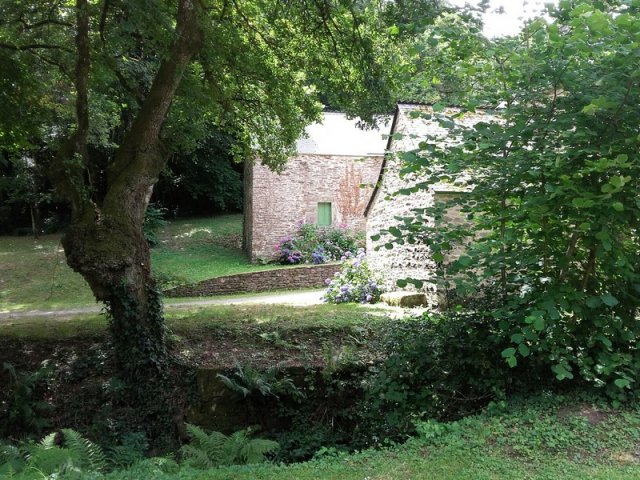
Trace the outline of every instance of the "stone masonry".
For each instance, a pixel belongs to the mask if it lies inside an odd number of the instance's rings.
[[[418,174],[400,176],[401,162],[395,153],[419,149],[419,143],[427,135],[442,135],[445,142],[447,131],[435,121],[419,118],[412,118],[411,111],[431,112],[430,107],[414,105],[398,105],[391,134],[401,134],[402,138],[389,137],[387,152],[381,175],[366,211],[367,221],[367,257],[372,270],[383,273],[384,285],[388,290],[399,290],[396,284],[397,280],[405,278],[429,279],[436,267],[425,244],[413,244],[395,245],[391,250],[384,247],[388,240],[383,235],[379,241],[372,241],[371,236],[399,223],[398,217],[411,216],[414,209],[433,206],[435,202],[450,199],[452,195],[460,195],[464,188],[446,184],[438,185],[428,190],[420,190],[409,195],[392,195],[399,190],[412,187],[421,180]],[[429,304],[434,307],[437,303],[436,284],[426,282],[422,290],[426,293]],[[484,114],[467,115],[462,121],[466,123],[474,123],[485,118]],[[463,221],[459,213],[449,212],[448,221]],[[455,113],[456,109],[450,109],[444,113]],[[408,285],[407,290],[414,289]]]
[[[301,223],[318,223],[318,203],[331,203],[331,227],[344,227],[365,232],[366,227],[365,210],[382,164],[385,141],[382,134],[388,133],[389,127],[383,118],[378,129],[363,130],[359,128],[357,120],[348,118],[345,114],[326,112],[321,122],[308,126],[304,137],[298,140],[296,147],[296,155],[290,158],[282,172],[277,174],[259,163],[248,162],[245,166],[244,248],[252,261],[273,259],[276,253],[276,246],[282,238],[296,233]]]
[[[317,203],[322,202],[330,202],[332,207],[332,226],[339,226],[364,232],[366,225],[364,210],[369,200],[373,185],[377,179],[382,161],[382,156],[364,158],[348,156],[328,155],[298,155],[290,160],[282,173],[278,174],[261,165],[248,166],[246,176],[252,185],[244,185],[250,189],[250,199],[245,208],[245,247],[250,253],[252,262],[260,258],[269,259],[274,258],[276,246],[281,239],[296,232],[301,223],[317,223]]]
[[[332,278],[339,269],[340,264],[329,264],[301,266],[232,275],[209,279],[190,285],[183,285],[164,291],[164,295],[168,297],[191,297],[221,295],[248,292],[259,292],[275,290],[292,290],[306,288],[324,287],[326,278]]]

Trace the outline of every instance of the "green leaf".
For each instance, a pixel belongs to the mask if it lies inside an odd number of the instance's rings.
[[[614,381],[614,383],[617,387],[623,389],[621,388],[629,387],[630,383],[631,382],[627,379],[619,378]]]
[[[395,237],[398,238],[402,237],[402,232],[396,227],[391,227],[387,230]]]
[[[463,266],[469,266],[472,262],[472,261],[471,257],[464,255],[463,255],[458,258],[458,263]]]
[[[518,350],[521,355],[525,357],[529,355],[530,354],[530,350],[529,348],[525,343],[521,343],[518,347]]]
[[[407,286],[408,282],[406,279],[399,279],[396,281],[396,285],[401,288],[403,288]]]
[[[553,302],[553,301],[549,300],[545,301],[542,305],[545,309],[551,320],[557,320],[560,318],[560,314]]]
[[[439,252],[435,252],[432,256],[433,260],[436,262],[441,262],[444,260],[444,256],[443,254]]]
[[[512,357],[515,355],[516,351],[516,349],[512,347],[508,347],[510,348],[507,348],[501,352],[501,356],[504,358]]]
[[[512,334],[510,338],[512,342],[518,344],[523,342],[524,338],[524,337],[521,333]]]
[[[607,347],[609,348],[612,347],[612,343],[611,340],[604,336],[605,335],[599,334],[601,335],[597,335],[596,338],[598,340]]]
[[[600,306],[602,301],[599,296],[593,296],[586,299],[586,305],[590,308],[596,308]]]
[[[542,331],[545,327],[545,322],[544,318],[540,317],[536,317],[533,323],[533,328],[538,331]]]
[[[569,379],[573,379],[573,375],[569,369],[565,365],[561,364],[556,364],[551,367],[552,371],[556,374],[556,378],[559,380]]]
[[[609,293],[600,296],[601,300],[608,306],[613,307],[620,303],[619,302],[618,299]]]
[[[620,202],[614,202],[612,205],[613,209],[619,212],[625,211],[624,210],[624,205]]]
[[[508,357],[506,360],[507,364],[512,368],[516,366],[517,364],[517,360],[515,356],[511,356],[513,357]]]
[[[595,201],[589,198],[579,197],[572,199],[572,205],[577,208],[590,208],[594,206],[595,205]]]

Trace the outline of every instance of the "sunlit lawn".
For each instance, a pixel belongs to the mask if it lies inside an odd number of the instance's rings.
[[[28,237],[0,236],[0,311],[7,311],[75,307],[95,304],[91,292],[81,276],[67,266],[60,242],[60,235],[46,235],[37,240]],[[170,222],[159,234],[160,243],[152,252],[152,267],[164,287],[230,274],[275,268],[271,266],[253,265],[248,262],[241,251],[242,215],[227,215],[209,218],[183,219]]]

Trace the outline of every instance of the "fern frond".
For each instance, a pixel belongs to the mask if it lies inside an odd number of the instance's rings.
[[[224,446],[228,438],[223,434],[215,431],[208,434],[203,430],[195,425],[187,424],[186,427],[188,433],[191,438],[191,446],[200,450],[203,451],[214,465],[220,465],[223,460]]]
[[[229,465],[245,463],[244,452],[249,440],[249,431],[245,429],[234,432],[234,433],[229,436],[224,448],[225,454],[225,464]]]
[[[14,460],[23,459],[22,455],[19,448],[14,445],[8,444],[0,444],[0,463],[6,463]]]
[[[187,424],[187,431],[191,438],[191,444],[183,446],[180,451],[182,457],[188,465],[198,468],[211,468],[216,466],[253,463],[265,461],[265,455],[278,449],[280,445],[274,441],[262,439],[250,439],[252,431],[248,429],[236,431],[228,437],[219,432],[212,432],[208,434],[195,425]]]
[[[190,445],[183,445],[180,450],[181,457],[184,459],[184,463],[192,467],[196,468],[207,469],[219,466],[219,464],[211,460],[205,451]]]
[[[42,448],[47,449],[52,448],[57,446],[55,441],[57,436],[57,432],[54,432],[44,437],[39,443],[39,444]]]
[[[63,429],[65,444],[70,451],[74,452],[78,459],[81,466],[86,467],[93,471],[99,471],[104,470],[107,464],[106,456],[100,446],[83,437],[76,431],[72,429]]]
[[[55,446],[50,446],[46,448],[41,444],[34,444],[28,447],[27,462],[25,472],[38,472],[42,473],[44,477],[69,470],[79,463],[75,453],[68,449]]]
[[[10,444],[0,444],[0,478],[11,478],[24,469],[26,464],[24,456],[18,447]]]
[[[217,374],[217,376],[224,384],[228,388],[232,391],[238,393],[242,394],[245,399],[251,392],[249,389],[241,385],[237,382],[222,374]]]
[[[274,452],[279,449],[280,445],[276,441],[264,439],[251,439],[247,445],[244,454],[244,459],[247,464],[256,463],[260,463],[265,461],[265,455],[269,453]]]

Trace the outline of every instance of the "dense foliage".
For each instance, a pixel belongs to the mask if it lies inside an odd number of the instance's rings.
[[[425,138],[417,151],[405,153],[405,173],[418,172],[424,180],[417,188],[427,189],[440,182],[467,185],[467,193],[431,208],[418,210],[390,234],[427,244],[440,268],[427,280],[446,290],[455,288],[456,304],[482,298],[501,344],[503,361],[513,367],[532,356],[546,363],[558,380],[580,378],[606,389],[610,395],[621,400],[634,390],[640,368],[638,308],[640,304],[640,202],[640,167],[638,125],[640,98],[639,66],[640,20],[637,2],[601,2],[591,5],[563,1],[549,12],[555,22],[533,21],[519,37],[489,42],[453,66],[484,78],[488,68],[495,81],[468,93],[466,107],[446,115],[442,104],[416,115],[441,123],[451,140],[446,146],[438,137]],[[463,225],[425,222],[427,217],[438,219],[457,204],[469,222]],[[478,104],[494,105],[497,109],[474,125],[459,121]],[[453,261],[447,261],[447,254],[462,243],[467,251]]]
[[[333,277],[326,280],[327,288],[322,300],[331,303],[373,303],[378,302],[383,291],[381,284],[381,279],[368,266],[364,249],[359,249],[354,256],[350,251],[341,257],[342,263],[340,270]]]
[[[388,357],[381,365],[372,368],[372,373],[367,380],[366,397],[363,403],[364,417],[378,439],[401,438],[414,430],[416,419],[450,420],[471,414],[491,402],[503,399],[515,392],[522,394],[542,388],[545,377],[542,368],[532,359],[516,369],[510,369],[499,353],[509,342],[500,336],[500,331],[491,316],[472,313],[450,313],[437,315],[424,314],[423,316],[394,323],[387,334],[385,347]]]
[[[243,201],[242,166],[233,156],[234,137],[221,132],[212,125],[211,130],[194,151],[178,152],[171,157],[154,190],[152,201],[160,203],[173,216],[198,215],[209,215],[214,213],[235,212],[241,210]]]
[[[339,260],[348,253],[353,254],[364,242],[364,235],[360,232],[352,231],[345,227],[335,227],[331,228],[319,227],[315,224],[309,223],[301,223],[296,233],[282,238],[276,246],[276,253],[278,262],[284,265],[304,263],[320,264]]]
[[[103,1],[39,2],[4,2],[0,8],[0,66],[0,83],[17,94],[9,99],[0,126],[0,152],[3,158],[35,158],[30,153],[44,144],[52,154],[40,165],[60,198],[69,204],[71,220],[61,241],[69,265],[86,279],[97,301],[103,302],[110,317],[119,374],[137,389],[141,377],[161,377],[168,365],[161,302],[151,270],[149,246],[143,231],[144,217],[155,187],[172,154],[182,154],[190,164],[202,167],[187,179],[193,198],[207,197],[225,209],[230,200],[225,190],[212,191],[204,178],[239,186],[237,171],[229,167],[230,157],[247,162],[258,160],[276,170],[284,164],[306,125],[318,119],[323,108],[318,92],[322,92],[334,106],[374,124],[378,113],[389,108],[394,77],[385,61],[387,34],[379,28],[382,7],[378,3],[311,0],[292,2],[246,0],[211,4],[198,0]],[[214,150],[211,144],[221,144],[223,168],[215,168],[206,156]]]

